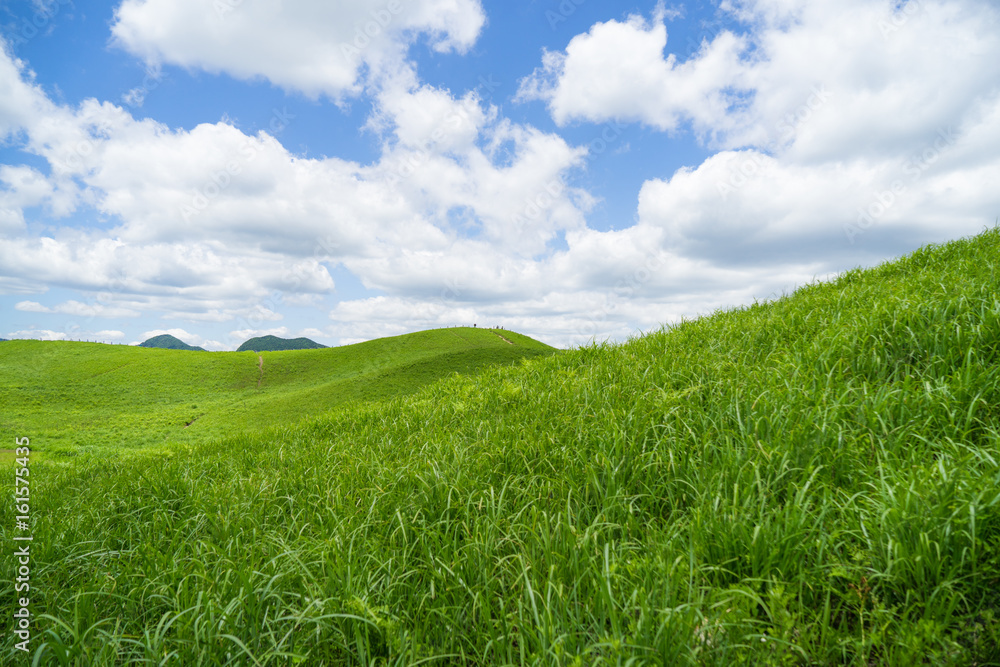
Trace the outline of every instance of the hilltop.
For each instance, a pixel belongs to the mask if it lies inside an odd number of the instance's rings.
[[[900,260],[803,287],[788,297],[669,326],[621,344],[592,346],[444,379],[388,401],[351,403],[295,425],[250,432],[167,453],[81,457],[41,463],[32,468],[33,552],[46,567],[32,570],[33,612],[50,635],[41,663],[61,655],[86,656],[95,664],[171,655],[184,664],[521,664],[569,665],[998,664],[1000,656],[1000,229],[972,238],[922,249]],[[264,353],[265,382],[291,381],[302,358],[333,351]],[[0,504],[0,525],[14,526],[12,503]],[[15,604],[11,595],[0,601],[0,614],[10,617]],[[378,349],[404,349],[415,340],[387,341]],[[440,345],[454,330],[424,333]],[[0,640],[10,656],[15,639],[9,632]]]
[[[204,348],[192,346],[169,334],[163,334],[148,339],[137,346],[139,347],[177,350],[206,351]]]
[[[308,338],[303,337],[292,339],[285,339],[270,335],[252,338],[243,343],[237,350],[238,352],[251,351],[257,352],[268,351],[302,350],[305,349],[323,349],[328,347],[315,342]]]
[[[426,331],[333,348],[268,352],[216,352],[197,356],[178,350],[59,341],[9,340],[0,351],[0,405],[4,405],[4,423],[15,431],[35,434],[40,451],[75,454],[82,450],[103,451],[199,442],[277,425],[286,426],[352,401],[383,400],[414,391],[454,373],[474,374],[494,364],[516,364],[525,359],[552,354],[557,350],[525,336],[504,332],[511,345],[489,330],[455,328]]]

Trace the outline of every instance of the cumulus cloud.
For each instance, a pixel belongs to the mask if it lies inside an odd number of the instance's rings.
[[[335,157],[305,158],[293,154],[275,136],[294,109],[277,110],[271,130],[248,135],[226,120],[179,128],[137,118],[120,106],[92,99],[68,106],[49,100],[22,63],[0,54],[0,135],[48,162],[49,170],[26,165],[0,165],[0,292],[23,294],[19,312],[87,317],[161,316],[165,326],[227,323],[227,343],[184,336],[209,349],[225,349],[257,334],[325,336],[347,342],[436,326],[500,324],[563,346],[610,335],[621,338],[663,322],[765,297],[858,264],[872,263],[922,244],[977,231],[1000,210],[1000,84],[991,71],[1000,54],[997,7],[983,0],[910,1],[896,9],[875,1],[789,3],[784,0],[724,1],[720,9],[741,23],[710,38],[686,60],[675,53],[667,12],[607,20],[572,38],[563,52],[550,52],[520,87],[518,99],[544,101],[556,122],[635,122],[670,133],[692,128],[714,152],[702,162],[641,184],[633,227],[602,232],[587,225],[595,197],[574,184],[592,155],[557,134],[505,118],[488,79],[473,90],[455,92],[421,82],[404,49],[418,38],[441,50],[464,50],[474,43],[484,20],[477,1],[439,0],[410,3],[361,50],[337,50],[379,7],[368,2],[292,7],[278,15],[270,2],[205,4],[125,0],[113,25],[118,43],[145,59],[269,81],[311,95],[370,94],[374,106],[366,125],[381,144],[379,157],[366,164]],[[52,219],[82,212],[111,222],[101,228],[50,225],[43,233],[25,226],[25,212],[41,205]],[[298,329],[287,314],[292,307],[316,308],[337,299],[327,327]],[[339,270],[378,295],[340,298]],[[56,305],[36,295],[53,286],[85,295]],[[349,19],[333,23],[328,11]]]
[[[67,334],[64,332],[40,329],[30,329],[11,332],[6,334],[9,339],[22,339],[50,341],[67,339]]]
[[[98,303],[82,303],[73,299],[50,308],[34,301],[23,301],[16,304],[15,309],[25,312],[50,313],[58,313],[87,318],[99,317],[110,318],[133,317],[139,316],[140,312],[125,308],[111,307]]]
[[[671,49],[667,21],[660,12],[649,20],[636,16],[595,24],[589,31],[571,39],[564,52],[545,53],[541,67],[520,84],[521,100],[543,100],[557,123],[619,119],[670,131],[686,120],[716,152],[702,163],[678,170],[672,177],[645,181],[639,194],[637,224],[627,233],[645,235],[684,260],[704,263],[706,269],[736,268],[748,274],[720,281],[721,286],[748,279],[762,285],[780,276],[805,280],[898,254],[921,244],[977,232],[1000,211],[1000,195],[985,183],[1000,176],[1000,85],[990,65],[1000,57],[1000,43],[992,38],[999,17],[995,4],[978,0],[888,5],[867,0],[798,3],[781,0],[743,0],[722,3],[721,10],[743,23],[744,32],[720,31],[683,63]]]
[[[919,141],[928,128],[944,127],[969,110],[969,102],[998,88],[989,65],[996,60],[1000,46],[993,37],[997,19],[996,4],[981,0],[958,0],[888,4],[871,0],[824,1],[803,3],[774,0],[735,0],[722,3],[720,9],[743,23],[744,33],[723,30],[703,42],[701,49],[682,62],[671,49],[665,15],[659,11],[650,21],[635,15],[594,25],[588,32],[574,37],[563,52],[546,52],[541,67],[520,83],[520,100],[544,100],[557,123],[581,120],[596,122],[612,119],[636,121],[661,129],[672,129],[685,119],[720,148],[756,146],[770,150],[785,149],[800,159],[831,159],[844,152],[873,155],[895,154]]]
[[[555,121],[561,125],[573,120],[612,120],[641,121],[663,130],[674,130],[681,121],[691,119],[701,130],[714,129],[729,123],[728,110],[741,99],[748,86],[739,80],[743,67],[740,56],[747,46],[747,39],[724,30],[689,60],[680,63],[674,54],[664,55],[667,33],[662,11],[650,22],[634,14],[623,21],[613,20],[596,24],[586,33],[573,38],[564,52],[545,52],[542,66],[521,82],[518,97],[523,101],[538,99],[546,101]]]
[[[230,332],[230,338],[236,341],[242,342],[251,338],[271,335],[279,337],[289,337],[289,329],[286,327],[274,327],[276,328],[256,329],[245,329],[235,330]]]
[[[396,65],[402,58],[407,45],[424,35],[436,51],[465,51],[475,42],[486,19],[478,0],[313,0],[285,3],[275,0],[219,0],[210,4],[197,0],[125,0],[116,11],[112,32],[116,44],[151,63],[167,63],[214,72],[223,72],[239,79],[263,78],[278,86],[312,96],[325,95],[335,98],[358,92],[363,84],[358,80],[363,69],[378,71]]]
[[[82,184],[80,198],[121,224],[108,235],[64,230],[52,237],[17,237],[0,249],[0,266],[34,284],[52,284],[110,292],[115,302],[126,303],[133,294],[186,296],[191,302],[180,317],[223,322],[244,298],[261,299],[273,291],[329,295],[335,287],[328,268],[341,263],[372,288],[425,293],[439,286],[441,258],[448,258],[449,272],[464,273],[487,265],[511,275],[483,275],[483,292],[517,291],[518,277],[503,268],[508,253],[529,258],[544,252],[561,231],[585,228],[585,212],[592,203],[586,192],[567,184],[568,173],[581,164],[587,149],[569,146],[561,137],[499,118],[497,109],[475,90],[461,97],[420,83],[405,67],[386,83],[370,125],[385,138],[381,159],[366,166],[336,158],[305,159],[292,154],[266,131],[250,136],[225,122],[198,125],[190,130],[172,130],[151,120],[137,120],[113,104],[86,99],[77,110],[59,107],[54,117],[27,126],[27,144],[53,164],[53,179]],[[207,306],[204,301],[229,298],[221,308]]]

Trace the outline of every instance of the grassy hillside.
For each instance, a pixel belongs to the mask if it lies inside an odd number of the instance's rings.
[[[268,351],[300,350],[305,349],[321,349],[327,347],[307,338],[303,337],[292,339],[284,339],[271,335],[252,338],[244,342],[237,350],[238,352],[249,351],[259,352]]]
[[[488,330],[456,328],[421,332],[348,346],[315,350],[254,353],[216,352],[196,355],[181,351],[56,341],[8,341],[0,349],[0,431],[8,434],[29,433],[41,453],[77,454],[81,452],[193,443],[275,425],[289,425],[308,415],[316,415],[346,402],[363,399],[383,399],[413,391],[454,372],[473,373],[490,364],[516,363],[522,359],[550,353],[554,350],[525,336],[512,346]]]
[[[523,664],[572,665],[999,664],[1000,652],[1000,230],[973,239],[924,249],[897,262],[805,288],[776,302],[720,313],[613,346],[596,346],[444,382],[382,405],[353,404],[302,425],[218,441],[159,460],[137,454],[32,468],[36,601],[36,652],[43,665],[70,654],[77,664],[149,663],[294,665]],[[7,540],[14,520],[8,502],[0,510],[0,528]],[[10,619],[12,591],[6,583],[0,613]],[[10,655],[14,637],[5,635],[1,650]]]

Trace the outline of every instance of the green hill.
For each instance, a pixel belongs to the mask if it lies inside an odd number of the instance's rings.
[[[327,347],[304,337],[292,339],[285,339],[270,335],[265,336],[252,338],[243,343],[237,350],[238,352],[251,351],[257,352],[268,351],[302,350],[305,349],[322,349]]]
[[[32,602],[39,664],[160,662],[170,655],[182,664],[537,665],[988,665],[1000,659],[1000,230],[977,237],[923,249],[898,261],[805,287],[788,297],[679,324],[617,345],[598,345],[445,380],[385,403],[353,403],[298,425],[255,432],[153,457],[140,453],[44,460],[32,468]],[[265,381],[290,381],[302,356],[334,351],[265,353]],[[13,503],[2,503],[0,526],[13,531]],[[0,613],[11,619],[15,602],[9,586]],[[15,635],[6,632],[0,650],[12,658]]]
[[[318,415],[340,404],[360,400],[381,400],[413,391],[456,372],[473,374],[492,364],[511,364],[536,356],[550,354],[555,350],[529,338],[509,336],[513,345],[487,329],[456,328],[421,332],[335,348],[272,352],[219,352],[194,356],[181,351],[71,342],[11,341],[0,349],[0,425],[6,431],[35,434],[38,448],[50,452],[109,451],[195,442],[278,425],[287,426],[309,415]]]
[[[189,345],[174,336],[167,334],[163,334],[148,339],[137,346],[139,347],[178,350],[205,351],[204,348]]]

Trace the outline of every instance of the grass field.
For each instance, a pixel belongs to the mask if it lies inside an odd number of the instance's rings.
[[[892,263],[807,287],[775,302],[722,312],[614,345],[599,345],[448,379],[386,402],[353,402],[295,425],[178,447],[169,458],[137,451],[105,452],[32,464],[34,657],[42,664],[313,665],[828,665],[1000,665],[1000,230],[924,250]],[[273,389],[311,371],[274,362]],[[0,511],[0,532],[10,545],[14,512],[7,502]],[[4,581],[0,614],[10,619],[15,605],[12,584]],[[254,375],[235,368],[218,382],[253,384]],[[0,654],[13,661],[15,637],[6,634]]]
[[[32,434],[40,454],[77,455],[84,452],[156,447],[171,448],[276,425],[285,426],[348,401],[379,400],[410,392],[455,372],[470,374],[492,364],[503,364],[554,352],[548,347],[525,336],[510,345],[490,330],[457,328],[428,331],[336,348],[278,352],[206,353],[71,342],[11,341],[0,344],[0,432]]]

